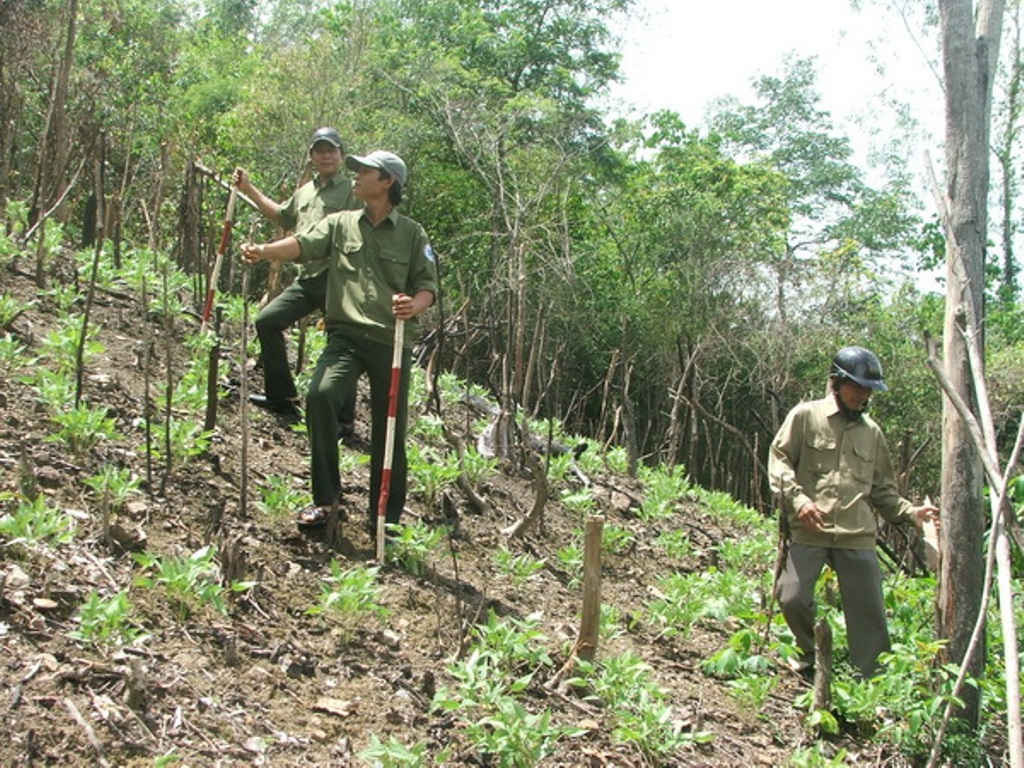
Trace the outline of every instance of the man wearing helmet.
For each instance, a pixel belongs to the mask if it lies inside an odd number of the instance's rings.
[[[800,673],[809,670],[813,661],[814,587],[824,565],[828,562],[838,577],[853,667],[866,677],[876,672],[878,654],[890,649],[875,542],[877,531],[876,511],[892,523],[937,521],[938,510],[930,506],[916,506],[899,495],[888,448],[882,431],[866,412],[872,391],[887,391],[878,357],[865,348],[853,346],[839,349],[832,362],[828,395],[819,400],[799,403],[789,413],[769,448],[769,478],[772,489],[780,498],[790,537],[787,557],[776,587],[776,596],[802,655],[790,663]]]

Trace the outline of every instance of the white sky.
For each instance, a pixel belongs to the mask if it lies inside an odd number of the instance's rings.
[[[886,16],[878,7],[855,13],[846,0],[638,0],[638,8],[622,30],[622,69],[626,79],[612,90],[613,113],[627,114],[631,105],[641,114],[665,108],[678,112],[689,128],[702,127],[708,102],[719,96],[732,95],[749,104],[753,99],[750,81],[760,74],[781,74],[783,57],[793,50],[800,56],[816,56],[821,105],[831,113],[837,128],[851,138],[863,164],[871,131],[884,130],[893,123],[892,114],[874,97],[884,92],[910,104],[914,115],[933,136],[927,143],[935,161],[942,161],[935,148],[942,131],[942,99],[937,82],[922,54],[898,18]],[[877,50],[885,62],[886,74],[880,74],[874,61]],[[920,158],[915,158],[914,167],[922,166]]]

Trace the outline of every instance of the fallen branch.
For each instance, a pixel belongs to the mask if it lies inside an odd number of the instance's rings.
[[[526,460],[532,471],[534,492],[534,502],[530,512],[512,525],[502,529],[501,533],[511,539],[519,537],[542,518],[549,492],[545,469],[535,453],[529,450],[526,454]]]
[[[106,759],[101,745],[98,740],[92,727],[83,717],[71,699],[66,698],[62,700],[71,716],[84,732],[88,741],[95,751],[100,765],[106,767],[111,765]]]

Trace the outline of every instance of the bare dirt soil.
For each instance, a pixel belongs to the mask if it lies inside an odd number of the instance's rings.
[[[509,543],[500,532],[533,505],[530,473],[511,466],[481,490],[492,510],[475,514],[457,490],[447,494],[445,521],[412,493],[403,522],[458,523],[452,543],[419,578],[391,564],[380,570],[381,601],[390,613],[347,630],[328,617],[310,615],[334,557],[344,568],[373,561],[373,545],[365,530],[366,465],[345,475],[344,508],[348,512],[338,553],[327,550],[320,538],[299,533],[291,518],[271,519],[257,510],[260,481],[273,474],[309,478],[306,438],[263,410],[250,409],[248,496],[244,513],[240,499],[241,440],[237,351],[225,350],[219,371],[226,390],[209,453],[173,467],[164,481],[161,464],[154,464],[153,481],[115,517],[125,542],[103,542],[99,501],[83,481],[106,463],[128,468],[145,479],[142,350],[146,324],[136,300],[114,292],[98,293],[91,313],[105,351],[85,371],[84,399],[108,408],[122,437],[77,456],[49,438],[55,428],[20,371],[0,371],[0,493],[35,486],[50,504],[76,519],[76,534],[70,544],[25,547],[0,543],[0,711],[6,738],[0,738],[0,766],[151,766],[170,752],[187,766],[345,766],[366,764],[357,757],[372,735],[428,745],[429,754],[451,748],[450,765],[497,766],[493,758],[476,753],[451,716],[431,709],[433,693],[451,683],[445,666],[458,652],[472,622],[485,622],[489,611],[520,618],[539,612],[554,665],[538,670],[523,700],[528,709],[550,709],[556,721],[581,727],[583,736],[561,739],[557,754],[542,761],[545,766],[650,766],[634,749],[614,743],[607,714],[595,702],[544,686],[562,665],[578,631],[581,593],[559,566],[555,552],[570,541],[579,517],[549,500],[543,528]],[[806,685],[793,674],[785,673],[760,714],[737,706],[724,683],[701,674],[699,663],[727,641],[722,631],[700,626],[686,641],[661,638],[643,620],[643,608],[660,576],[708,568],[720,540],[728,535],[701,505],[682,499],[675,517],[646,524],[633,513],[644,492],[634,480],[611,474],[593,478],[604,516],[635,535],[634,547],[603,562],[601,598],[630,621],[628,631],[600,645],[599,658],[631,650],[649,663],[684,729],[712,731],[711,743],[686,747],[661,764],[684,766],[782,766],[795,748],[808,740],[792,700]],[[205,607],[182,619],[161,591],[136,584],[141,568],[124,547],[165,555],[186,555],[207,544],[218,545],[221,568],[257,586],[228,600],[226,614]],[[134,646],[102,650],[70,638],[80,606],[93,589],[106,596],[126,589],[148,639]],[[6,329],[37,356],[41,340],[60,318],[53,301],[40,294],[27,274],[5,270],[0,276],[1,293],[35,303]],[[545,560],[546,568],[520,586],[495,569],[493,553],[501,546]],[[695,546],[687,561],[671,561],[652,541],[667,527],[686,527]],[[366,450],[365,392],[354,442]],[[460,407],[445,415],[456,432],[467,422]],[[248,370],[250,392],[262,389],[259,370]],[[165,348],[161,326],[151,323],[157,351]],[[164,376],[161,351],[152,368],[154,381]],[[195,318],[180,317],[177,328],[195,329]],[[176,365],[188,357],[174,339]],[[877,760],[860,744],[866,765]],[[14,509],[9,496],[0,513]]]

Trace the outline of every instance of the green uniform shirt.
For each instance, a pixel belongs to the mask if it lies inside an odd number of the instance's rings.
[[[879,426],[866,414],[855,422],[843,416],[831,392],[823,399],[799,404],[790,411],[770,447],[768,472],[772,491],[780,494],[784,513],[788,515],[793,542],[806,545],[871,550],[875,545],[877,526],[874,509],[891,522],[911,520],[911,503],[898,494],[887,444]],[[808,502],[814,502],[825,514],[825,531],[811,532],[796,518],[797,512]]]
[[[287,230],[301,232],[306,230],[329,214],[343,210],[359,209],[364,204],[351,193],[351,181],[340,172],[335,174],[324,182],[316,175],[314,179],[301,186],[280,208],[281,225]],[[322,273],[327,266],[327,258],[321,260],[305,262],[300,270],[300,277],[312,277]]]
[[[363,210],[328,215],[309,229],[296,235],[301,249],[300,262],[326,260],[329,268],[325,317],[328,331],[338,329],[352,337],[390,345],[393,341],[395,319],[392,310],[392,296],[398,292],[413,296],[424,289],[437,295],[437,279],[435,259],[424,230],[416,221],[393,211],[374,228]],[[405,346],[412,346],[416,334],[406,333]],[[406,323],[415,327],[416,318]]]

